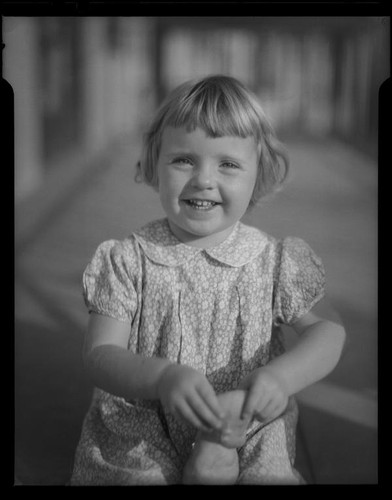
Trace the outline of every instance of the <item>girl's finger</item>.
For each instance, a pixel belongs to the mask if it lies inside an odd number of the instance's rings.
[[[193,410],[204,423],[208,425],[212,428],[219,429],[222,424],[221,420],[211,411],[210,407],[206,404],[205,399],[202,398],[198,392],[196,392],[188,400],[189,405],[191,406]]]
[[[253,418],[254,413],[260,406],[262,399],[262,395],[259,391],[253,390],[250,388],[245,400],[241,414],[241,418],[245,420]]]
[[[264,421],[262,422],[267,422],[274,419],[279,413],[279,410],[280,406],[276,404],[277,403],[272,400],[268,401],[270,402],[266,402],[266,404],[261,407],[260,406],[257,410],[257,414],[260,420]]]
[[[205,403],[214,414],[216,418],[220,420],[224,417],[224,413],[222,410],[218,400],[213,389],[210,385],[204,385],[199,387],[198,387],[197,391]]]
[[[187,421],[196,428],[207,432],[210,431],[209,427],[205,424],[193,410],[185,400],[184,402],[179,405],[175,411],[175,415],[179,416]]]

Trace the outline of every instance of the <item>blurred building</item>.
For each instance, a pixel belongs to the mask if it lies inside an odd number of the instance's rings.
[[[15,195],[17,204],[36,192],[48,178],[63,170],[81,169],[112,142],[133,132],[142,130],[158,101],[173,87],[184,80],[213,73],[225,73],[241,79],[259,95],[266,111],[279,131],[288,134],[336,135],[375,154],[377,145],[378,91],[380,84],[388,77],[389,45],[389,26],[386,19],[363,17],[326,18],[298,17],[201,17],[165,17],[157,18],[127,17],[80,17],[76,18],[36,17],[4,18],[4,76],[12,85],[15,95]]]
[[[161,96],[179,83],[187,79],[216,72],[230,74],[242,80],[259,95],[266,111],[278,130],[289,132],[296,131],[319,135],[336,134],[349,141],[359,144],[364,141],[370,144],[376,142],[377,132],[377,97],[379,85],[388,77],[389,45],[389,27],[382,18],[265,17],[247,18],[172,18],[162,19],[158,39],[160,67],[157,80]]]
[[[82,168],[114,140],[133,131],[134,127],[143,123],[146,110],[150,109],[153,96],[153,83],[151,71],[151,46],[150,21],[140,18],[81,18],[63,17],[21,18],[4,19],[4,76],[13,87],[15,96],[15,196],[17,202],[24,199],[37,190],[53,171],[72,168],[76,163]]]

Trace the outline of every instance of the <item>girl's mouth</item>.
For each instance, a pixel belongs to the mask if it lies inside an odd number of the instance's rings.
[[[209,200],[188,199],[186,199],[188,200],[183,200],[186,205],[196,210],[209,210],[213,208],[219,204],[219,203]]]

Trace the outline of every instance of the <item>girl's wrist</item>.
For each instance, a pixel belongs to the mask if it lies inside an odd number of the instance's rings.
[[[161,368],[158,374],[157,375],[157,379],[155,385],[155,398],[153,398],[159,400],[161,399],[160,390],[161,384],[167,372],[174,367],[178,365],[168,360],[161,360],[166,362]]]
[[[289,381],[286,380],[286,378],[279,367],[274,366],[274,359],[271,362],[264,366],[260,368],[261,372],[265,373],[273,378],[277,383],[281,389],[288,397],[293,395],[290,386]]]

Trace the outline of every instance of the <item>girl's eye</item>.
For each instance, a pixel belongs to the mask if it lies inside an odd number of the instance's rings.
[[[173,163],[178,164],[190,164],[192,163],[190,159],[185,157],[178,157],[180,158],[175,158],[173,161]]]
[[[225,168],[233,169],[237,169],[240,167],[234,163],[227,161],[228,162],[223,162],[221,165]]]

